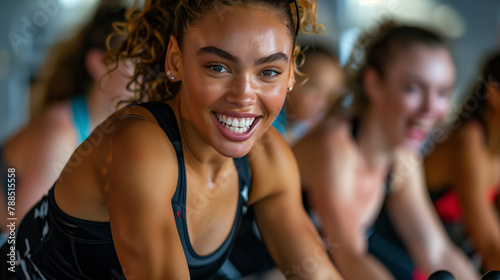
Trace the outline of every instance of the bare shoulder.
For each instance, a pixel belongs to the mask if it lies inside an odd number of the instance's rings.
[[[312,185],[328,185],[327,181],[331,181],[332,177],[331,174],[342,173],[346,169],[356,163],[357,155],[357,148],[351,134],[351,125],[349,121],[345,119],[331,117],[325,121],[292,148],[298,163],[301,177],[304,187],[308,187]]]
[[[466,146],[472,145],[476,145],[480,146],[485,144],[485,138],[486,137],[483,125],[479,121],[475,119],[470,119],[464,122],[452,135],[453,145],[458,148],[462,148]]]
[[[351,153],[353,147],[352,143],[353,143],[351,135],[349,132],[351,128],[351,124],[345,119],[330,117],[332,118],[327,119],[319,125],[310,133],[298,142],[293,148],[294,154],[299,158],[311,158],[320,159],[324,156],[318,157],[319,155],[334,154],[341,155]]]
[[[116,207],[135,207],[158,206],[168,200],[175,191],[178,170],[175,150],[164,132],[154,119],[147,118],[134,111],[129,110],[118,112],[107,119],[94,129],[91,134],[76,150],[62,171],[60,179],[56,185],[56,199],[61,209],[73,216],[91,220],[107,220],[107,213],[110,203]],[[93,209],[103,209],[98,211]]]
[[[271,127],[255,144],[248,155],[247,155],[252,173],[252,191],[249,202],[250,204],[277,193],[288,187],[293,188],[293,185],[299,186],[299,180],[296,162],[292,152],[285,140],[275,128]]]
[[[163,174],[170,173],[164,171],[169,170],[177,171],[177,164],[175,150],[169,139],[152,114],[145,108],[138,106],[131,106],[123,109],[110,116],[109,118],[98,126],[89,137],[91,141],[93,138],[93,134],[102,134],[105,141],[102,141],[101,148],[107,150],[102,154],[106,155],[105,159],[108,164],[115,158],[118,159],[112,163],[123,170],[130,170],[123,175],[144,177],[144,173],[152,173],[151,170],[163,170],[152,177],[161,178]],[[96,135],[95,138],[99,138],[100,135]]]
[[[453,166],[460,162],[467,161],[481,161],[487,160],[488,156],[486,134],[483,126],[477,119],[468,119],[459,128],[450,135],[450,141],[451,151],[448,156],[455,164]]]

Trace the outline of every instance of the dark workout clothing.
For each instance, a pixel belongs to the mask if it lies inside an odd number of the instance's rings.
[[[374,227],[375,230],[368,240],[368,246],[369,252],[377,258],[392,274],[397,280],[426,280],[427,278],[422,271],[417,268],[404,243],[400,238],[393,225],[387,211],[387,208],[384,201],[384,204],[375,222]],[[422,148],[420,151],[421,158],[425,156],[426,151]]]
[[[72,217],[64,213],[57,205],[54,198],[54,187],[49,192],[27,215],[18,229],[16,242],[17,248],[16,279],[28,279],[27,274],[33,279],[122,279],[135,276],[122,271],[114,246],[109,222],[93,222]],[[180,136],[175,116],[168,105],[158,102],[139,104],[150,110],[171,141],[176,151],[179,172],[177,187],[171,201],[177,228],[189,269],[191,279],[207,279],[219,269],[229,254],[246,208],[246,203],[250,185],[250,176],[248,162],[246,157],[234,159],[239,179],[239,188],[238,205],[234,223],[230,233],[222,245],[214,252],[206,256],[200,256],[194,251],[189,239],[186,222],[186,176]]]

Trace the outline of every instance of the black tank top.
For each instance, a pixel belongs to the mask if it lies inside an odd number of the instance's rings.
[[[84,220],[69,216],[58,207],[54,198],[54,187],[47,195],[31,209],[18,228],[16,238],[16,276],[8,275],[14,279],[123,279],[134,277],[121,269],[114,246],[109,222],[96,222]],[[177,229],[189,269],[191,279],[206,279],[217,272],[228,256],[232,248],[236,234],[240,226],[242,216],[246,211],[246,205],[248,194],[250,190],[250,173],[247,157],[233,159],[238,172],[239,188],[239,193],[237,212],[231,231],[224,243],[214,252],[205,256],[198,255],[193,249],[189,239],[186,222],[186,176],[180,136],[175,116],[170,107],[160,102],[140,104],[150,110],[171,141],[176,151],[179,172],[176,191],[171,201]]]

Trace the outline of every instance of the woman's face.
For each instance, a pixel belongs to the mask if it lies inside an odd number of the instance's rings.
[[[102,89],[108,95],[110,102],[110,109],[115,110],[118,103],[123,100],[126,100],[133,97],[133,92],[128,90],[127,86],[130,81],[134,73],[135,67],[130,61],[120,60],[117,69],[111,72],[103,77],[100,84]],[[121,107],[125,106],[125,104],[120,104]]]
[[[335,100],[338,96],[343,83],[343,73],[338,63],[328,56],[320,54],[314,55],[306,59],[305,65],[300,69],[304,74],[308,75],[308,80],[305,84],[298,86],[290,93],[287,105],[287,114],[290,122],[299,121],[307,121],[313,123],[320,121],[325,115],[329,107]]]
[[[267,131],[283,105],[288,87],[293,85],[292,61],[293,43],[283,19],[272,10],[255,6],[245,7],[234,6],[225,8],[223,13],[212,11],[193,25],[187,28],[184,38],[179,72],[182,83],[180,93],[182,119],[195,127],[195,131],[210,145],[221,154],[230,157],[240,157],[248,153],[255,142]]]
[[[103,61],[104,51],[97,48],[91,48],[86,55],[86,66],[88,72],[93,79],[93,86],[94,90],[102,91],[106,97],[105,99],[109,104],[109,112],[114,112],[119,101],[131,98],[134,94],[126,88],[133,75],[135,68],[131,62],[127,60],[120,60],[116,69],[108,73],[112,68],[107,67]]]
[[[382,121],[383,128],[387,134],[390,145],[394,146],[398,145],[415,150],[419,148],[422,143],[433,129],[443,121],[448,112],[450,100],[455,78],[454,65],[449,51],[443,47],[431,47],[421,44],[417,44],[398,51],[394,54],[378,84],[380,94],[376,94],[377,98],[373,98],[372,103]]]

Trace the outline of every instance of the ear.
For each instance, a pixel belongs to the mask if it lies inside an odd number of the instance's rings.
[[[382,90],[381,89],[380,76],[376,69],[372,67],[368,67],[364,70],[362,79],[363,83],[363,87],[364,91],[366,94],[368,99],[372,102],[376,102],[381,98],[381,94]]]
[[[87,70],[87,71],[94,81],[98,80],[106,74],[108,70],[106,66],[104,64],[102,60],[103,60],[103,51],[97,48],[91,48],[86,52],[84,60],[85,66]]]
[[[295,77],[295,64],[296,58],[298,55],[299,50],[299,46],[295,45],[290,64],[289,78],[288,83],[288,88],[293,88],[296,82]],[[290,91],[291,90],[287,91],[290,92]]]
[[[177,40],[172,34],[169,39],[169,43],[168,45],[165,63],[165,70],[167,75],[167,79],[171,82],[178,82],[182,80],[182,54]]]

